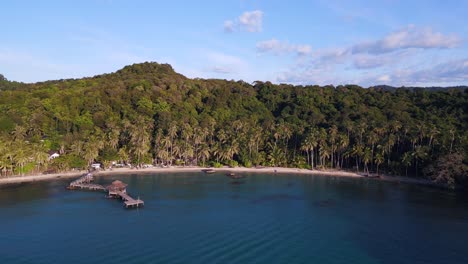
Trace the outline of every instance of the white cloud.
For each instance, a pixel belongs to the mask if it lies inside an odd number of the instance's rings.
[[[258,32],[262,31],[263,16],[263,12],[259,10],[255,10],[255,11],[248,12],[244,12],[239,18],[239,23],[241,27],[250,32]]]
[[[319,65],[340,64],[345,62],[349,55],[349,50],[344,48],[330,48],[332,49],[327,49],[319,50],[314,54],[314,58],[313,63]]]
[[[211,72],[223,74],[228,74],[232,73],[232,69],[227,68],[220,66],[215,66],[208,70]]]
[[[435,32],[430,28],[421,28],[411,25],[410,25],[400,30],[392,33],[379,40],[357,44],[350,48],[353,54],[363,53],[378,54],[386,53],[400,50],[413,48],[424,49],[442,49],[453,48],[457,46],[461,43],[461,39],[455,35],[445,35],[439,32]]]
[[[379,77],[378,76],[377,81],[382,82],[387,82],[391,81],[391,77],[388,75],[383,75]]]
[[[256,46],[258,52],[262,53],[271,52],[276,55],[278,55],[288,53],[294,53],[299,56],[309,55],[311,53],[312,49],[310,45],[300,45],[290,44],[289,42],[285,41],[279,41],[276,39],[272,39],[266,41],[258,42]]]
[[[468,82],[468,58],[464,58],[466,59],[453,60],[438,64],[433,67],[419,70],[414,70],[398,71],[392,74],[392,79],[398,83],[409,84],[419,84],[421,83],[426,84],[449,83],[453,83]]]
[[[206,71],[217,73],[226,74],[238,73],[247,68],[248,66],[246,62],[240,58],[234,56],[219,52],[211,52],[211,51],[204,54],[206,61],[207,66],[205,66]]]
[[[431,28],[420,28],[410,25],[402,29],[391,33],[381,39],[368,42],[363,42],[347,47],[318,50],[314,53],[312,63],[318,66],[324,65],[349,63],[357,69],[368,69],[381,67],[386,65],[398,63],[403,56],[408,57],[412,54],[416,54],[417,50],[436,49],[448,49],[457,47],[461,43],[461,39],[455,35],[448,35],[433,31]]]
[[[239,31],[256,32],[261,32],[263,28],[263,12],[259,10],[255,10],[253,11],[247,11],[241,14],[235,21],[231,20],[226,20],[224,23],[224,28],[225,32],[233,32],[237,30]]]
[[[235,30],[235,23],[233,21],[229,20],[228,20],[224,22],[224,28],[225,32],[231,33],[232,32]]]
[[[398,51],[390,54],[370,55],[372,54],[357,54],[352,56],[353,66],[357,69],[373,69],[378,68],[383,66],[395,64],[400,62],[411,55],[411,52],[402,51]]]

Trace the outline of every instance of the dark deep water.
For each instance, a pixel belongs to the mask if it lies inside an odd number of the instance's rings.
[[[222,174],[207,175],[200,173],[173,173],[173,174],[98,176],[97,183],[108,184],[114,179],[120,179],[129,184],[127,192],[146,201],[143,209],[125,210],[119,200],[104,199],[104,193],[65,190],[68,181],[45,182],[0,188],[0,263],[393,263],[468,263],[468,199],[453,193],[423,187],[370,180],[321,176],[248,174],[247,178],[236,183]]]

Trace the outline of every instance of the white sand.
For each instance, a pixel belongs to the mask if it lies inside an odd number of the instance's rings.
[[[95,175],[131,174],[132,173],[144,174],[149,173],[160,173],[183,172],[200,172],[203,170],[210,169],[221,172],[244,172],[263,173],[294,174],[325,175],[331,176],[354,177],[363,177],[355,173],[336,170],[314,170],[291,168],[273,167],[251,168],[238,167],[234,168],[227,168],[229,167],[219,168],[193,167],[170,167],[168,168],[149,168],[141,169],[119,168],[115,168],[111,170],[100,171],[95,173]],[[70,178],[77,177],[87,172],[85,171],[76,171],[78,172],[59,173],[53,174],[6,177],[0,178],[0,185],[7,184],[31,182],[56,179],[61,178]]]
[[[360,175],[355,173],[336,170],[314,170],[291,168],[274,167],[252,168],[239,167],[233,168],[226,167],[220,168],[196,167],[170,167],[168,168],[155,168],[137,169],[121,168],[110,170],[103,171],[99,171],[96,175],[103,175],[121,173],[126,173],[124,174],[133,173],[159,173],[182,172],[199,172],[203,170],[213,170],[219,172],[243,172],[264,173],[295,174],[307,174],[324,175],[335,176],[358,177],[363,177]]]
[[[59,173],[51,174],[39,174],[35,175],[19,176],[12,176],[6,177],[2,176],[0,179],[0,185],[18,183],[22,183],[40,181],[57,179],[62,178],[72,178],[77,177],[87,172],[85,171],[78,171],[74,172]]]

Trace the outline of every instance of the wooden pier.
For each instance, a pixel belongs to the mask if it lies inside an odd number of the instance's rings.
[[[136,200],[127,194],[123,192],[119,192],[118,194],[124,202],[124,204],[126,208],[133,207],[139,207],[144,205],[144,201],[139,199],[136,199]]]
[[[89,173],[84,175],[78,179],[74,181],[69,184],[68,189],[85,189],[95,191],[106,191],[105,187],[101,185],[92,183],[94,179],[92,174],[90,173]]]
[[[84,175],[78,179],[71,182],[67,188],[71,190],[84,189],[94,191],[108,191],[108,197],[113,198],[120,198],[124,201],[124,205],[126,208],[141,207],[144,205],[144,201],[139,199],[135,199],[128,195],[126,191],[127,184],[117,180],[113,182],[110,186],[105,187],[101,185],[93,183],[94,179],[92,174],[90,173]]]
[[[107,186],[107,189],[109,193],[109,197],[114,198],[120,198],[124,201],[124,205],[126,208],[133,207],[140,207],[144,205],[144,201],[139,199],[135,199],[128,195],[126,191],[127,184],[124,183],[120,181],[116,180],[111,185]]]

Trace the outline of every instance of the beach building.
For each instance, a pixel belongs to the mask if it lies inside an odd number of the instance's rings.
[[[53,159],[58,158],[60,155],[58,151],[52,150],[48,152],[49,155],[48,159],[49,161]]]
[[[126,188],[128,185],[118,180],[114,180],[111,185],[109,185],[106,187],[110,196],[119,196],[120,193],[126,193]]]

